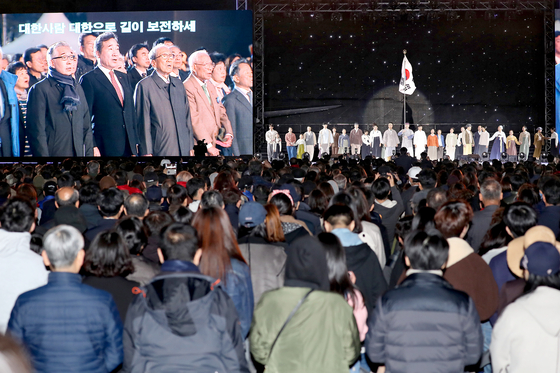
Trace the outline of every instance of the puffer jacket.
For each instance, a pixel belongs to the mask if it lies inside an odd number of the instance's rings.
[[[387,373],[410,372],[463,372],[465,366],[475,364],[481,356],[483,344],[482,332],[478,315],[473,301],[466,293],[456,290],[439,275],[428,273],[415,273],[408,276],[399,287],[384,294],[378,301],[374,313],[370,315],[369,326],[365,344],[366,352],[372,362],[385,363]]]
[[[104,291],[82,284],[81,275],[62,272],[51,272],[48,277],[48,284],[44,286],[20,295],[15,304],[8,326],[8,332],[26,346],[30,354],[33,366],[37,372],[69,373],[78,371],[82,373],[105,373],[113,371],[123,360],[122,338],[122,323],[116,306],[111,295]]]
[[[244,354],[243,339],[238,316],[232,301],[215,279],[195,272],[170,272],[157,275],[147,286],[142,288],[143,294],[138,295],[129,306],[123,334],[124,355],[123,372],[156,372],[161,373],[190,372],[209,373],[220,372],[249,372]],[[165,263],[161,270],[166,270]]]
[[[253,314],[254,304],[254,300],[251,274],[248,266],[244,263],[231,257],[231,268],[226,275],[226,281],[222,281],[224,290],[230,297],[234,304],[238,314],[241,326],[242,335],[245,339],[248,334]]]

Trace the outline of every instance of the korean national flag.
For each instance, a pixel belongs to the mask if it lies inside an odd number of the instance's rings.
[[[415,92],[416,87],[413,80],[412,67],[405,55],[404,57],[402,65],[401,78],[399,86],[399,92],[407,95],[411,95]]]

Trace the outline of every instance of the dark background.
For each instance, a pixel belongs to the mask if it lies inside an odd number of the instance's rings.
[[[270,118],[268,122],[276,124],[292,124],[295,132],[305,131],[306,124],[315,124],[314,131],[321,122],[370,124],[376,122],[383,131],[388,122],[403,123],[403,95],[397,91],[403,57],[403,49],[407,49],[417,89],[412,96],[407,96],[408,112],[407,119],[412,123],[422,123],[427,133],[434,123],[445,131],[451,126],[458,128],[461,123],[485,124],[492,133],[499,124],[518,132],[523,124],[531,128],[544,124],[544,30],[542,13],[525,12],[517,14],[515,19],[506,20],[506,14],[497,12],[490,21],[479,11],[473,19],[467,21],[463,16],[451,22],[445,16],[434,22],[424,18],[411,20],[404,16],[395,20],[386,19],[352,21],[347,13],[342,22],[330,20],[330,13],[325,13],[323,22],[313,22],[307,14],[303,23],[279,14],[269,15],[265,20],[265,110],[276,110],[339,104],[343,107],[323,112]]]

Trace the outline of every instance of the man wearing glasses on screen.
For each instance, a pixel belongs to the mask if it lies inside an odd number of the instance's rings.
[[[27,127],[32,154],[39,157],[56,156],[64,157],[77,156],[93,156],[93,147],[91,121],[87,101],[83,90],[73,77],[77,67],[77,55],[66,42],[61,41],[54,44],[48,49],[47,60],[49,67],[47,77],[33,86],[29,91],[27,109]]]
[[[169,47],[163,44],[159,44],[152,48],[149,55],[153,69],[152,74],[139,82],[136,87],[135,98],[136,115],[139,132],[140,155],[151,156],[190,156],[193,148],[193,134],[189,109],[186,93],[180,79],[172,76],[174,55]]]
[[[230,121],[226,113],[226,110],[222,103],[218,101],[216,89],[210,81],[214,66],[208,53],[204,50],[198,50],[189,56],[188,61],[191,73],[184,83],[190,108],[194,133],[196,140],[204,140],[207,145],[207,151],[212,156],[218,156],[221,150],[223,156],[232,155],[231,146],[234,137]]]

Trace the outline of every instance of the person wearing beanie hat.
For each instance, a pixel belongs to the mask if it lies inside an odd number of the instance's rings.
[[[361,345],[358,331],[352,310],[343,297],[338,294],[329,292],[330,288],[325,247],[316,237],[308,236],[296,240],[287,250],[286,268],[284,287],[264,293],[255,310],[249,338],[251,352],[255,360],[272,372],[305,372],[314,371],[347,373],[350,365],[359,357]],[[292,316],[287,323],[290,313]]]
[[[558,340],[560,333],[560,318],[557,313],[560,308],[560,254],[557,243],[537,241],[527,247],[520,262],[520,267],[523,271],[523,276],[526,280],[525,294],[507,307],[494,326],[490,348],[492,359],[492,367],[494,372],[560,372],[560,351],[558,347]]]

